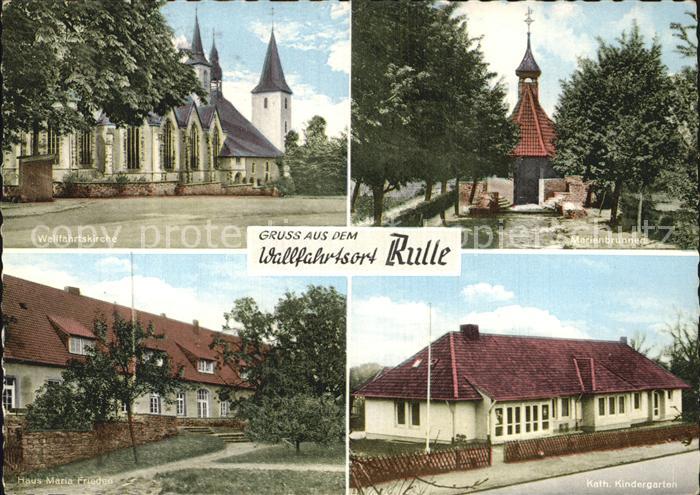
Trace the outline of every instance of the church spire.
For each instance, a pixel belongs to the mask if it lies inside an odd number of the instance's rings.
[[[216,34],[213,30],[212,35],[212,45],[209,58],[212,66],[211,75],[211,79],[212,89],[216,89],[221,91],[222,77],[222,70],[219,61],[219,56],[218,51],[215,44],[215,38]]]
[[[200,64],[209,65],[209,64],[204,53],[197,13],[195,15],[195,22],[193,34],[192,41],[188,63],[192,65],[196,64]]]
[[[528,26],[527,37],[527,47],[523,58],[520,64],[515,71],[517,76],[521,79],[531,78],[532,79],[536,79],[541,75],[541,71],[533,56],[531,49],[530,37],[531,35],[530,30],[530,26],[534,21],[531,16],[532,11],[528,6],[525,22]]]
[[[293,93],[287,84],[285,78],[281,63],[273,30],[271,34],[262,71],[258,85],[252,90],[252,94],[268,92],[283,92],[289,94]]]

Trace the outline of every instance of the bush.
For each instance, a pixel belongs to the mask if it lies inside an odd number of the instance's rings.
[[[57,384],[52,382],[44,385],[37,392],[37,396],[33,403],[27,407],[27,421],[29,430],[88,430],[92,428],[92,419],[86,408],[82,407],[82,398],[75,388],[62,382]]]
[[[278,180],[273,183],[274,187],[284,196],[289,195],[293,195],[295,192],[295,184],[293,178],[289,176],[281,176]]]

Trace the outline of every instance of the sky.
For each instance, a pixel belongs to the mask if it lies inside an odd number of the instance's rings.
[[[341,293],[346,293],[346,278],[278,277],[250,277],[246,275],[246,259],[244,254],[142,254],[134,253],[134,305],[136,309],[157,314],[165,313],[170,318],[186,322],[198,319],[201,326],[213,330],[221,330],[225,320],[223,314],[232,309],[235,299],[243,297],[253,297],[263,309],[271,311],[279,299],[289,290],[300,295],[309,284],[335,287]],[[67,286],[79,287],[83,295],[127,306],[131,305],[130,261],[129,254],[94,254],[78,251],[69,254],[57,253],[29,253],[25,250],[3,252],[4,273],[61,289]]]
[[[274,31],[286,79],[293,92],[292,109],[292,127],[300,133],[309,119],[318,114],[327,119],[329,135],[337,135],[346,127],[349,119],[350,25],[350,2],[308,2],[230,1],[226,2],[206,0],[194,2],[168,2],[163,8],[163,13],[174,32],[176,45],[189,48],[192,38],[196,10],[198,16],[205,53],[208,58],[214,29],[223,75],[223,93],[245,117],[251,118],[251,91],[258,82],[270,36],[273,19],[272,10],[274,5]]]
[[[388,366],[398,365],[427,344],[430,313],[433,341],[448,331],[457,331],[461,323],[477,323],[482,332],[490,333],[617,340],[622,336],[632,338],[637,331],[645,336],[654,356],[669,340],[663,329],[681,314],[698,319],[697,287],[697,256],[577,254],[511,254],[474,253],[462,255],[462,272],[460,277],[353,277],[352,282],[348,357],[350,366],[373,362]]]
[[[457,10],[458,14],[467,14],[467,29],[471,37],[483,36],[482,47],[490,69],[498,74],[508,86],[508,102],[512,110],[517,100],[517,79],[515,71],[525,52],[527,37],[527,27],[524,21],[528,6],[533,10],[531,32],[533,54],[542,72],[539,80],[540,100],[545,111],[552,117],[560,88],[560,80],[569,78],[575,69],[578,57],[595,58],[598,37],[607,42],[612,42],[620,36],[623,31],[631,28],[634,19],[637,23],[649,46],[653,37],[657,35],[662,47],[662,61],[672,73],[691,63],[674,52],[676,41],[669,26],[672,21],[688,24],[689,17],[683,12],[695,10],[695,2],[639,2],[635,1],[613,2],[606,0],[599,2],[463,2]]]

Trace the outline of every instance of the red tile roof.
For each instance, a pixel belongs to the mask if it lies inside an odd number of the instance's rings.
[[[475,339],[466,338],[461,332],[449,332],[432,344],[433,365],[431,377],[431,398],[438,400],[481,400],[480,392],[496,400],[523,400],[583,394],[625,392],[656,389],[689,388],[686,383],[621,342],[482,334]],[[392,369],[387,371],[357,391],[357,395],[368,397],[421,399],[426,397],[427,365],[427,347]],[[420,365],[413,367],[419,358]]]
[[[51,366],[66,367],[68,360],[78,357],[68,352],[67,344],[61,339],[59,332],[82,336],[94,336],[90,330],[97,318],[104,317],[110,324],[114,311],[126,320],[131,320],[131,309],[126,307],[57,289],[11,276],[6,275],[2,278],[4,287],[2,306],[3,313],[9,321],[5,339],[4,359],[8,361],[32,363]],[[183,380],[212,384],[232,384],[249,389],[249,384],[242,382],[237,372],[228,365],[223,365],[220,360],[214,374],[201,373],[197,371],[197,363],[187,357],[183,349],[189,350],[195,358],[215,359],[216,353],[208,347],[215,337],[222,337],[235,346],[241,345],[239,338],[146,312],[136,311],[137,319],[144,325],[152,322],[156,334],[162,334],[166,337],[146,343],[148,348],[165,351],[173,361],[173,368],[178,369],[181,365],[184,369]]]
[[[552,157],[555,153],[554,139],[555,135],[554,127],[552,122],[541,107],[538,100],[536,83],[521,82],[520,97],[512,115],[512,119],[518,126],[520,130],[520,139],[512,153],[515,157]]]

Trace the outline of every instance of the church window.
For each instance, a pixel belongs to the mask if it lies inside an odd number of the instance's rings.
[[[285,96],[284,103],[284,108],[287,109],[288,107],[288,102],[286,97]]]
[[[267,109],[268,107],[268,99],[266,96],[264,99],[264,108]]]
[[[81,165],[90,165],[92,162],[92,131],[87,131],[80,133],[79,138],[79,160]]]
[[[53,155],[54,154],[58,154],[60,141],[60,136],[57,130],[53,128],[49,127],[47,131],[47,154]]]
[[[266,172],[269,172],[270,171],[270,167],[269,162],[266,162],[266,164],[265,168]]]
[[[253,162],[251,168],[251,174],[255,174],[256,170],[256,166],[255,162]]]
[[[192,126],[190,133],[190,169],[194,170],[198,169],[199,157],[199,135],[196,127]]]
[[[287,134],[288,130],[287,121],[285,121],[284,124],[284,129],[285,135]]]
[[[140,127],[131,127],[127,129],[126,149],[127,161],[127,169],[138,169],[140,166]]]
[[[163,149],[162,164],[163,168],[167,170],[171,170],[174,166],[174,153],[173,136],[172,123],[168,120],[165,125],[163,132]]]
[[[217,158],[219,154],[219,148],[220,148],[218,131],[215,128],[214,131],[212,146],[212,160],[213,168],[218,169],[218,163]]]

